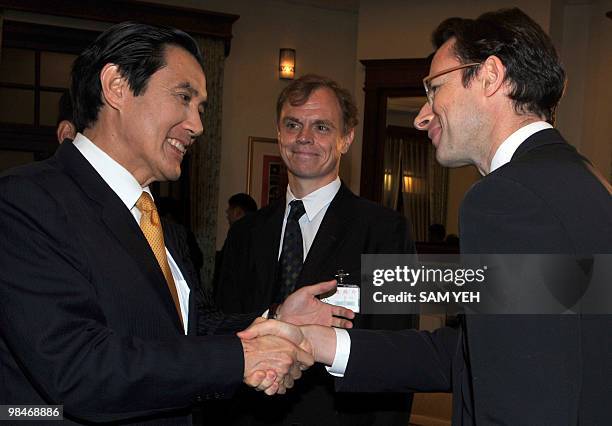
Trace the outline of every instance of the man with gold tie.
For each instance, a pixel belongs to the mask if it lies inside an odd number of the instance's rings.
[[[245,327],[257,315],[225,316],[207,306],[190,263],[181,254],[177,242],[163,229],[148,186],[153,182],[178,179],[184,154],[203,131],[200,115],[207,96],[201,55],[195,41],[183,31],[125,22],[110,28],[79,56],[73,65],[71,90],[77,136],[61,144],[55,156],[45,161],[11,170],[0,176],[0,268],[3,272],[0,281],[0,404],[62,405],[67,423],[109,422],[159,424],[191,424],[190,407],[196,401],[229,397],[243,381],[267,393],[284,392],[312,362],[312,357],[284,339],[274,336],[263,339],[240,340],[232,333]],[[334,286],[331,282],[294,295],[292,306],[285,307],[285,318],[307,323],[315,315],[331,325],[339,322],[331,314],[351,315],[348,311],[320,303],[314,293]]]

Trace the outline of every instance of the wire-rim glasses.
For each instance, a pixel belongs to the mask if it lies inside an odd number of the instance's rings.
[[[423,83],[428,102],[431,107],[433,105],[434,97],[435,92],[433,90],[431,86],[431,81],[436,78],[451,72],[462,69],[466,68],[480,65],[482,63],[467,63],[469,64],[464,64],[449,68],[441,71],[432,75],[427,76],[423,79]]]

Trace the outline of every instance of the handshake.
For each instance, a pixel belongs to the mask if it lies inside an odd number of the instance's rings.
[[[287,298],[278,310],[277,320],[258,318],[245,330],[237,333],[243,345],[244,361],[244,383],[269,395],[283,394],[293,386],[295,380],[299,379],[304,371],[316,362],[331,365],[335,356],[336,344],[336,334],[331,326],[349,328],[353,325],[350,320],[354,317],[354,313],[348,309],[322,302],[315,296],[335,290],[336,281],[329,281],[299,289]]]

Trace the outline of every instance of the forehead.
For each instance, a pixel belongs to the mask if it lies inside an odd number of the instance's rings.
[[[460,64],[460,62],[457,58],[454,52],[453,48],[455,43],[455,39],[451,38],[444,43],[436,52],[432,60],[429,76],[444,70]]]
[[[324,87],[315,89],[304,104],[295,106],[291,105],[289,101],[286,101],[281,112],[281,116],[285,116],[289,115],[293,116],[298,115],[316,115],[321,118],[332,119],[339,119],[341,115],[339,102],[334,93],[331,89]]]
[[[186,85],[198,92],[198,96],[206,97],[206,81],[204,73],[200,65],[194,56],[183,48],[171,45],[166,48],[164,53],[164,57],[166,65],[157,71],[154,76],[164,81],[164,83],[171,87],[179,85]]]

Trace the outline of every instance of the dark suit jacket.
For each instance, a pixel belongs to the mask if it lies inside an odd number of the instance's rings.
[[[0,404],[63,404],[65,416],[75,422],[130,420],[158,424],[190,424],[189,405],[196,400],[218,398],[232,393],[242,383],[243,359],[241,343],[235,336],[196,337],[197,330],[209,333],[225,329],[239,328],[244,324],[232,326],[221,314],[209,313],[194,279],[195,273],[183,255],[170,227],[166,231],[166,244],[191,287],[189,329],[190,336],[184,336],[168,289],[156,260],[136,222],[127,208],[71,143],[64,143],[49,160],[9,171],[0,177],[0,268],[3,272],[0,276]]]
[[[378,390],[453,391],[453,425],[483,425],[496,424],[519,425],[594,425],[607,424],[612,415],[609,399],[612,394],[612,320],[610,316],[576,315],[554,316],[487,316],[467,315],[458,330],[443,328],[432,333],[408,331],[397,333],[351,331],[352,347],[345,378],[337,382],[340,389],[351,391]],[[554,129],[537,132],[521,144],[510,162],[487,176],[473,186],[464,199],[460,214],[462,253],[556,253],[579,254],[612,253],[612,198],[605,188],[588,170],[582,157]]]
[[[414,246],[408,221],[399,214],[353,194],[346,186],[342,185],[328,209],[306,258],[296,286],[299,287],[333,279],[340,268],[350,274],[347,283],[360,284],[361,254],[374,253],[414,253]],[[275,302],[278,291],[278,256],[286,200],[281,200],[235,223],[230,230],[225,244],[223,265],[218,286],[218,305],[226,312],[247,312],[265,309]],[[284,423],[310,424],[315,421],[319,424],[337,424],[337,412],[352,412],[356,415],[348,423],[353,424],[359,420],[365,424],[371,424],[367,416],[372,410],[404,411],[402,424],[406,424],[411,401],[406,395],[362,396],[334,396],[332,377],[320,367],[309,371],[296,383],[296,387],[279,401],[272,401],[261,410],[264,414],[277,412],[282,404],[287,412]],[[359,315],[354,323],[356,327],[399,329],[416,326],[413,317],[396,315],[365,316]]]
[[[330,204],[307,256],[297,282],[297,288],[333,279],[340,268],[350,274],[347,281],[353,284],[360,284],[361,253],[414,253],[414,247],[407,220],[398,214],[377,204],[356,196],[343,184]],[[225,244],[224,259],[220,277],[218,305],[225,312],[248,312],[265,309],[274,303],[278,290],[278,257],[285,206],[284,198],[240,220],[231,227]]]

